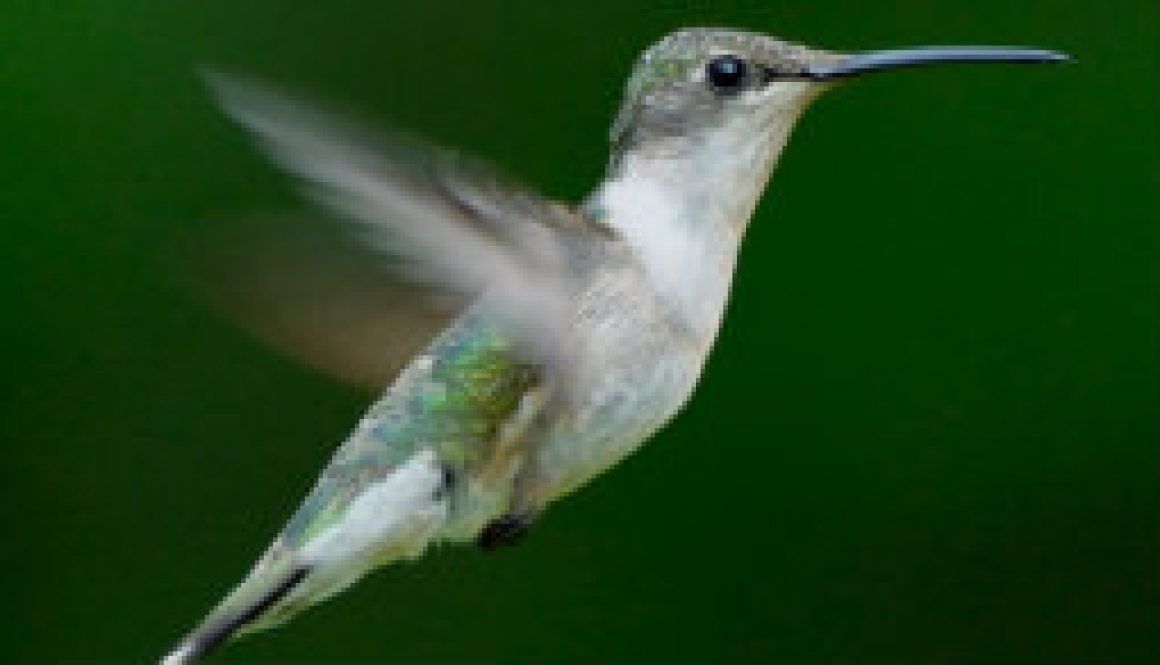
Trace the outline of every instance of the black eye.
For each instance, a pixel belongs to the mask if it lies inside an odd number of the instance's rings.
[[[723,92],[730,92],[738,89],[745,83],[747,66],[743,60],[733,55],[724,55],[713,58],[707,65],[706,72],[708,81],[716,89]]]

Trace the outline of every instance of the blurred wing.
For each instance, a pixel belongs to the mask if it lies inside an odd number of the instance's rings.
[[[335,294],[334,303],[356,300],[361,314],[306,313],[297,324],[289,314],[295,294],[289,283],[283,291],[277,325],[267,325],[265,337],[299,338],[290,345],[317,367],[337,363],[331,373],[381,385],[384,374],[397,372],[399,360],[364,360],[375,371],[352,371],[361,355],[399,356],[384,348],[376,348],[377,330],[383,330],[382,346],[430,336],[456,310],[481,295],[512,330],[523,349],[540,361],[556,357],[560,330],[554,328],[567,319],[568,240],[587,224],[569,209],[507,182],[487,165],[399,134],[373,133],[344,118],[238,79],[215,74],[206,77],[227,114],[254,135],[258,144],[275,163],[300,180],[309,194],[347,223],[355,238],[382,258],[381,265],[397,282],[384,281],[381,298],[375,298],[374,280],[355,279],[361,285],[351,292]],[[333,321],[349,329],[330,341],[350,340],[352,333],[368,341],[336,352],[323,350],[330,342],[322,331]],[[309,269],[296,273],[312,283],[307,290],[322,291],[337,272],[328,268],[311,279]],[[379,303],[390,316],[366,316]],[[394,343],[383,328],[395,330]],[[403,358],[418,350],[412,343]],[[267,278],[277,283],[278,276],[270,271]]]
[[[200,292],[206,294],[217,308],[263,342],[306,365],[349,384],[377,391],[387,386],[410,359],[420,352],[467,304],[465,298],[450,294],[438,296],[392,275],[380,256],[336,232],[336,225],[291,214],[270,214],[228,220],[182,239],[178,263]]]

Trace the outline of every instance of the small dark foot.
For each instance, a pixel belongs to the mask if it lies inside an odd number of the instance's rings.
[[[515,545],[526,535],[533,521],[532,517],[522,514],[507,514],[488,523],[478,536],[475,543],[484,551],[493,551],[498,548]]]

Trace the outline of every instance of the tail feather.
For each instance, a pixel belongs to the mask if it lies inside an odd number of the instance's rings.
[[[283,601],[306,580],[312,570],[306,566],[295,566],[279,576],[259,575],[260,569],[243,583],[220,604],[199,627],[188,635],[161,661],[161,665],[190,665],[199,661],[209,652],[231,638],[243,632],[277,624],[277,616],[270,617],[271,611]],[[260,619],[262,626],[257,625]]]
[[[447,521],[449,508],[448,473],[434,451],[425,448],[383,477],[363,484],[351,499],[340,496],[349,480],[320,482],[291,524],[267,550],[244,581],[227,596],[194,631],[189,634],[161,661],[162,665],[192,664],[211,650],[233,637],[277,626],[304,609],[343,590],[373,568],[392,561],[417,557]],[[294,527],[300,520],[308,526],[305,530]],[[303,536],[320,523],[319,532]]]

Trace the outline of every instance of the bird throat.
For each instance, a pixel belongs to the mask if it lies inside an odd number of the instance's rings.
[[[774,118],[758,121],[748,119],[689,138],[671,138],[657,144],[636,146],[616,158],[607,180],[592,194],[586,208],[618,232],[637,253],[652,287],[673,307],[693,335],[711,345],[722,319],[742,238],[796,117]]]

